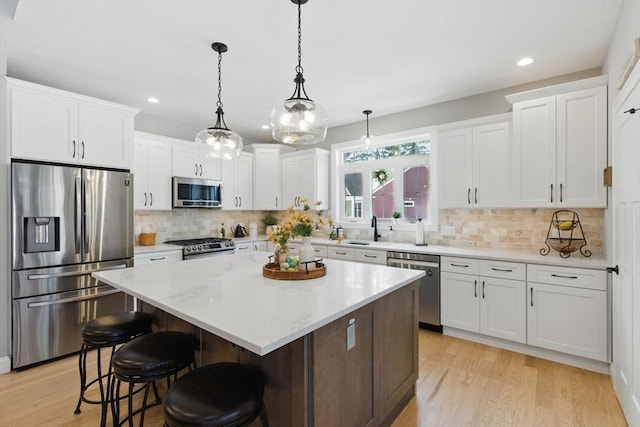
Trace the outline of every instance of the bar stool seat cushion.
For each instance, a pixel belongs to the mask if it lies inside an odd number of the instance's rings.
[[[135,337],[150,332],[154,320],[153,316],[147,313],[131,311],[101,316],[87,323],[82,330],[82,337],[85,344],[92,346],[110,346],[126,342]]]
[[[124,344],[113,356],[112,363],[114,374],[119,377],[129,379],[150,380],[155,376],[165,377],[170,373],[176,372],[192,364],[194,360],[195,342],[191,335],[180,332],[167,331],[169,332],[158,332],[138,337]]]
[[[168,391],[163,403],[163,411],[166,425],[170,427],[190,425],[205,427],[240,426],[255,418],[262,408],[264,387],[262,372],[254,366],[234,363],[218,363],[199,368],[181,377]]]

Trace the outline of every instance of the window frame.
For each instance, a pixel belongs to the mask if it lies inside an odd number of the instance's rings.
[[[331,195],[331,210],[336,223],[353,228],[370,228],[372,212],[371,199],[371,171],[379,169],[391,169],[394,179],[401,177],[402,186],[394,186],[394,211],[403,206],[403,197],[404,191],[403,172],[405,167],[425,165],[429,168],[429,205],[430,221],[423,221],[425,230],[430,231],[438,231],[438,221],[437,148],[437,134],[434,127],[430,126],[375,137],[371,144],[372,148],[415,142],[426,139],[430,141],[430,154],[422,155],[395,157],[347,164],[343,164],[343,153],[364,148],[361,139],[332,144],[331,149]],[[364,215],[362,219],[346,218],[344,214],[344,180],[345,174],[363,172],[363,207]],[[379,219],[379,223],[393,225],[394,230],[403,231],[414,231],[417,223],[408,221],[403,217],[396,221],[389,218]]]

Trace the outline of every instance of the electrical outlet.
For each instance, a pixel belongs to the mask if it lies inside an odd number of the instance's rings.
[[[441,229],[441,234],[444,236],[451,236],[455,235],[455,227],[453,226],[442,226]]]

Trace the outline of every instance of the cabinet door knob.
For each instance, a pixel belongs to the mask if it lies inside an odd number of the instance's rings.
[[[194,165],[195,169],[194,173],[196,177],[198,174],[198,165],[196,162]]]
[[[476,204],[478,203],[477,196],[477,186],[474,190],[474,203]]]
[[[553,203],[553,184],[551,184],[550,187],[550,202]]]
[[[564,184],[560,183],[560,187],[559,192],[560,193],[559,198],[560,203],[564,202],[563,201],[563,185]]]
[[[199,165],[200,170],[200,174],[198,175],[202,176],[203,172],[202,164]]]
[[[477,294],[477,280],[474,280],[474,296],[476,299],[478,295]]]
[[[76,154],[76,141],[74,140],[72,141],[73,145],[73,149],[72,158],[75,158]]]
[[[152,206],[153,202],[153,197],[152,192],[149,193],[150,197],[150,201],[149,206]]]
[[[242,200],[241,196],[238,196],[239,202],[239,207],[243,206],[242,205]]]
[[[468,204],[471,204],[470,194],[471,192],[471,188],[468,188]]]
[[[85,157],[85,145],[84,141],[81,141],[82,151],[82,153],[81,158],[84,159]]]
[[[147,194],[145,191],[144,196],[144,200],[145,198],[144,205],[145,206],[147,206]]]
[[[482,298],[485,299],[485,282],[483,279],[482,284]]]

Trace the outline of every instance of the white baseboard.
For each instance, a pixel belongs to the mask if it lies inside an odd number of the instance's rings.
[[[0,357],[0,375],[8,373],[11,371],[11,360],[9,356],[3,356],[5,357]]]
[[[549,360],[608,375],[610,375],[610,364],[605,362],[597,361],[550,350],[535,347],[525,344],[509,341],[445,326],[443,328],[443,334],[496,347],[533,356]]]

